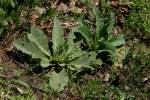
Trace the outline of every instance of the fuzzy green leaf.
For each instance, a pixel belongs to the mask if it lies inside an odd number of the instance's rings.
[[[38,48],[46,55],[50,57],[50,53],[48,44],[48,40],[46,36],[44,35],[43,31],[37,28],[32,27],[31,29],[31,33],[29,34],[28,35],[28,39],[34,43],[35,43]]]
[[[45,54],[41,52],[37,46],[33,43],[28,40],[30,39],[25,38],[23,39],[18,39],[15,44],[16,48],[19,50],[20,50],[25,53],[30,55],[34,58],[44,58],[47,56]]]
[[[73,32],[79,34],[83,35],[82,36],[86,41],[90,46],[92,42],[92,35],[90,29],[85,23],[85,22],[82,21],[84,20],[80,20],[80,26],[77,27],[73,29]],[[78,37],[77,36],[77,38],[78,38]]]
[[[106,24],[107,27],[107,31],[106,29],[107,33],[111,33],[115,24],[115,21],[114,14],[111,10],[109,13],[109,18],[107,22],[106,21],[107,26]]]
[[[71,47],[75,44],[74,41],[75,37],[76,39],[74,32],[72,30],[69,34],[68,38],[67,45]]]
[[[54,52],[57,52],[61,45],[62,46],[63,45],[65,41],[64,38],[64,31],[62,26],[61,25],[60,21],[55,17],[54,22],[54,24],[52,32],[52,36],[53,48]]]
[[[88,68],[92,69],[92,63],[93,65],[96,61],[96,53],[94,52],[90,52],[92,53],[87,54],[89,53],[86,53],[79,57],[71,61],[68,65],[73,66],[72,69],[74,66],[74,69],[78,69],[78,70],[84,67],[84,68]]]
[[[119,35],[113,38],[108,41],[108,44],[114,46],[115,47],[123,45],[125,42],[124,36],[123,35]]]
[[[49,61],[49,60],[46,55],[42,52],[40,50],[34,43],[29,41],[29,39],[25,38],[23,39],[18,39],[15,44],[15,45],[17,49],[22,51],[23,52],[32,56],[32,58],[37,58],[42,60],[40,61],[44,60],[45,61]],[[46,67],[48,66],[44,66],[42,67]]]
[[[98,39],[99,39],[104,36],[105,33],[103,33],[101,32],[104,26],[104,20],[101,15],[99,9],[95,6],[93,6],[93,10],[92,8],[93,12],[94,16],[95,14],[96,20],[96,35]]]
[[[41,63],[40,63],[42,67],[48,67],[50,64],[50,60],[48,59],[41,59]]]
[[[60,91],[64,90],[65,86],[68,84],[69,80],[68,76],[65,70],[62,70],[62,71],[58,73],[54,72],[53,71],[51,77],[50,75],[49,85],[54,92],[62,92]]]

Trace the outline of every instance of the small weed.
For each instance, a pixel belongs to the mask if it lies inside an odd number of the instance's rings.
[[[147,36],[150,36],[150,27],[149,29],[150,25],[150,19],[149,21],[150,17],[150,5],[149,7],[150,1],[148,0],[140,0],[136,1],[138,0],[133,0],[132,3],[132,7],[130,11],[130,13],[127,17],[127,19],[126,23],[128,28],[134,30],[135,34],[137,32],[141,32]]]

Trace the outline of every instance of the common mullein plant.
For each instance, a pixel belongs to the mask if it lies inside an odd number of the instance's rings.
[[[54,24],[52,32],[52,40],[50,41],[48,41],[47,37],[44,35],[43,31],[37,28],[33,27],[31,27],[31,32],[25,37],[17,40],[15,44],[16,48],[29,55],[33,57],[32,58],[41,60],[40,61],[40,65],[43,67],[50,67],[55,69],[56,68],[63,69],[56,72],[55,71],[51,74],[49,79],[49,83],[48,87],[55,92],[59,92],[63,90],[64,88],[68,83],[69,79],[67,71],[73,71],[80,72],[84,69],[94,69],[95,66],[99,66],[102,64],[100,59],[97,59],[96,56],[96,52],[90,52],[82,51],[79,43],[74,43],[74,39],[75,37],[71,30],[68,37],[66,41],[66,39],[64,39],[64,31],[59,20],[55,17],[54,22]],[[49,42],[53,45],[49,47]]]
[[[114,13],[111,11],[109,11],[109,16],[104,18],[101,14],[98,8],[94,6],[92,10],[94,15],[95,15],[96,21],[96,32],[91,32],[91,30],[88,24],[82,19],[81,18],[80,23],[73,31],[77,39],[76,38],[77,43],[79,41],[81,44],[83,48],[82,50],[89,52],[96,52],[94,53],[98,55],[95,57],[102,59],[102,60],[104,63],[108,63],[112,64],[112,63],[115,58],[117,48],[123,45],[125,42],[124,36],[122,35],[113,36],[112,33],[113,27],[114,29],[115,22]],[[80,36],[80,40],[79,38]]]

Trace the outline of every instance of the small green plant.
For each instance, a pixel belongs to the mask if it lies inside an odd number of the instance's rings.
[[[131,7],[132,7],[128,16],[127,17],[127,22],[126,22],[128,27],[130,28],[128,29],[131,29],[136,32],[142,32],[146,35],[150,36],[150,19],[149,21],[150,17],[150,5],[149,7],[150,1],[148,0],[133,0],[132,3]]]
[[[36,3],[40,0],[20,0],[22,1],[18,0],[0,0],[0,35],[2,35],[2,33],[3,33],[10,30],[11,29],[12,29],[11,25],[15,26],[15,28],[18,28],[19,26],[20,21],[19,18],[22,11],[23,10],[27,7],[30,6],[32,7],[36,5]]]
[[[11,14],[14,9],[16,5],[17,4],[13,1],[15,0],[1,0],[0,3],[0,35],[3,33],[4,27],[8,25],[8,23],[10,20],[10,12]]]
[[[100,86],[103,84],[98,80],[91,80],[88,84],[88,85],[83,92],[83,95],[84,99],[89,100],[94,99],[98,99],[103,96],[102,94],[102,90],[104,88]]]
[[[72,70],[78,71],[82,71],[83,68],[86,68],[93,69],[93,65],[100,65],[102,64],[100,59],[96,59],[96,55],[95,52],[90,52],[82,51],[80,48],[80,44],[78,43],[74,43],[73,40],[75,36],[73,35],[71,31],[67,40],[64,39],[64,32],[60,22],[56,17],[54,20],[54,24],[52,34],[52,46],[50,46],[50,49],[48,44],[49,44],[48,40],[44,34],[42,30],[35,28],[32,27],[31,29],[31,33],[27,35],[27,37],[20,39],[17,40],[15,45],[17,49],[22,51],[23,52],[32,56],[33,57],[31,58],[40,59],[40,65],[43,67],[49,67],[47,66],[56,67],[54,68],[58,67],[62,68],[65,70],[60,71],[59,73],[53,72],[50,79],[50,83],[51,89],[58,92],[62,91],[67,84],[68,82],[68,76],[65,69],[69,69]],[[62,83],[63,80],[67,80],[63,82]]]
[[[8,80],[4,78],[5,79],[1,78],[0,79],[0,89],[1,87],[0,94],[0,99],[2,100],[6,100],[4,99],[9,100],[26,100],[30,99],[31,100],[35,100],[36,98],[34,94],[31,89],[24,81],[15,79],[10,79]]]
[[[83,44],[83,49],[87,51],[92,51],[96,52],[97,56],[100,56],[102,53],[101,59],[104,61],[110,58],[114,58],[115,56],[116,51],[117,47],[118,47],[124,44],[125,43],[125,39],[124,39],[123,35],[118,35],[114,37],[113,37],[111,33],[115,23],[114,15],[113,12],[110,11],[110,16],[105,18],[102,17],[98,9],[94,5],[93,10],[93,12],[96,18],[96,32],[91,32],[90,28],[87,23],[83,20],[80,21],[80,25],[73,30],[74,33],[78,40],[79,36],[80,38],[81,44]],[[106,58],[105,59],[103,54],[108,54],[106,55],[111,57]]]

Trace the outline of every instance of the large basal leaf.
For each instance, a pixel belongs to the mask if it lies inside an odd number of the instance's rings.
[[[90,52],[92,53],[86,53],[75,59],[71,61],[68,65],[73,67],[69,67],[72,69],[79,70],[83,68],[88,68],[92,69],[92,65],[96,62],[96,53],[94,52]]]
[[[62,92],[60,91],[64,90],[65,86],[68,84],[69,80],[67,73],[65,70],[62,70],[62,71],[58,73],[54,72],[53,71],[51,77],[50,75],[49,85],[54,92]]]
[[[50,64],[50,60],[48,59],[41,59],[41,62],[40,63],[42,67],[48,67]]]
[[[95,15],[96,19],[96,35],[99,40],[102,36],[103,37],[104,34],[106,34],[101,32],[104,26],[104,20],[101,15],[99,9],[95,6],[94,5],[92,10],[94,15]]]
[[[65,53],[67,58],[65,59],[68,59],[70,61],[81,56],[82,54],[83,56],[84,51],[82,51],[78,45],[78,44],[71,47],[72,46],[70,46],[67,51],[66,53]]]
[[[85,24],[84,23],[81,19],[80,24],[81,25],[73,29],[73,32],[77,34],[81,34],[82,36],[86,41],[90,46],[92,42],[92,40],[91,42],[92,38],[92,35],[89,27]],[[77,38],[78,38],[78,37],[77,36]]]
[[[115,37],[114,37],[108,41],[108,44],[114,46],[115,47],[123,45],[125,43],[125,39],[123,35],[119,35]]]
[[[96,18],[96,31],[98,39],[102,38],[103,37],[107,39],[108,35],[108,33],[111,33],[115,23],[114,13],[111,11],[109,11],[109,17],[107,18],[103,18],[100,13],[99,9],[97,7],[93,6],[93,12]]]
[[[41,51],[34,43],[29,41],[29,39],[25,38],[23,39],[18,39],[15,43],[15,45],[17,49],[22,51],[23,52],[32,56],[32,58],[37,58],[42,60],[40,61],[49,61],[49,60],[46,55],[42,52]],[[48,66],[44,66],[42,67],[46,67]],[[43,63],[42,65],[44,65]]]
[[[80,42],[74,43],[75,35],[74,36],[73,32],[70,32],[69,34],[67,43],[63,45],[62,50],[63,48],[63,52],[60,56],[59,54],[59,58],[64,60],[66,62],[67,60],[67,62],[72,60],[82,55],[84,51],[81,50],[80,46]]]
[[[67,42],[67,45],[71,47],[75,45],[74,40],[76,38],[74,32],[72,30],[69,34]]]
[[[78,49],[79,51],[81,51],[81,48],[80,48],[81,46],[80,42],[74,42],[74,40],[76,39],[76,37],[73,30],[75,30],[74,29],[69,33],[68,40],[67,40],[68,50],[67,51],[72,52],[72,49]],[[74,51],[74,50],[73,51]],[[75,51],[76,51],[76,50]]]
[[[109,17],[107,21],[106,20],[106,24],[107,30],[106,28],[107,33],[111,33],[115,24],[115,19],[114,14],[111,10],[109,13]]]
[[[48,40],[46,36],[44,35],[43,31],[37,28],[32,27],[31,29],[31,33],[29,34],[28,35],[28,39],[34,43],[36,44],[36,45],[41,51],[42,52],[46,55],[50,57],[50,52],[48,44]]]
[[[64,31],[62,26],[61,25],[60,21],[55,17],[54,22],[54,24],[52,32],[52,36],[53,48],[54,52],[58,52],[57,51],[60,47],[60,46],[64,44],[65,40],[64,39]]]

